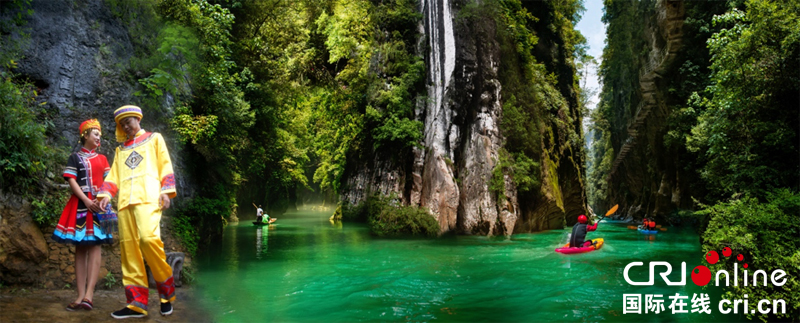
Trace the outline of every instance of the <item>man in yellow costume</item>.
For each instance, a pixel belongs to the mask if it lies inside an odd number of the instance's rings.
[[[118,199],[118,221],[123,279],[128,306],[111,314],[116,319],[143,317],[147,316],[148,288],[148,280],[144,260],[148,264],[154,276],[161,301],[161,315],[170,315],[173,310],[172,303],[175,299],[174,283],[171,268],[167,262],[159,226],[162,210],[170,207],[170,198],[174,198],[176,194],[175,180],[172,165],[164,139],[160,134],[147,132],[141,128],[139,123],[143,116],[141,109],[135,106],[127,105],[115,110],[116,140],[123,143],[116,150],[112,167],[97,196],[103,209],[115,194]]]

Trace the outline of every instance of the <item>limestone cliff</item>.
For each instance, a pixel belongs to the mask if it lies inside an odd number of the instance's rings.
[[[371,194],[395,194],[406,204],[426,207],[438,221],[441,233],[454,232],[465,234],[500,235],[562,227],[565,221],[564,214],[585,213],[585,195],[583,191],[583,158],[580,151],[574,151],[569,144],[555,144],[545,147],[547,153],[535,157],[543,167],[537,177],[542,179],[541,188],[520,194],[510,175],[503,176],[503,199],[490,189],[490,181],[499,162],[501,151],[507,144],[501,130],[503,107],[501,73],[508,72],[500,68],[502,60],[511,58],[502,56],[495,10],[476,10],[484,4],[464,0],[424,1],[419,2],[423,18],[419,28],[421,36],[418,50],[425,58],[427,72],[426,91],[417,103],[416,118],[424,124],[422,146],[406,154],[399,152],[392,156],[377,154],[348,169],[342,199],[349,203],[358,203]],[[579,115],[576,94],[572,87],[574,71],[564,62],[566,55],[558,52],[557,36],[552,35],[552,42],[542,45],[541,59],[550,61],[555,73],[565,78],[560,89],[567,102],[569,114]],[[574,127],[580,134],[580,117],[565,127]],[[544,11],[535,14],[546,17],[549,13]],[[541,33],[547,33],[546,27],[542,27]]]
[[[685,177],[690,175],[682,174],[680,165],[675,165],[675,159],[670,157],[664,146],[663,139],[667,127],[666,120],[670,113],[668,86],[664,75],[677,69],[676,58],[681,51],[684,36],[683,27],[685,12],[683,1],[657,1],[652,15],[645,17],[646,27],[644,32],[649,50],[646,56],[641,58],[641,67],[639,71],[639,89],[632,95],[639,101],[635,108],[622,120],[628,123],[623,132],[612,137],[612,143],[617,152],[608,177],[610,205],[619,203],[623,214],[639,217],[648,216],[664,216],[677,208],[686,208],[692,204],[689,194],[683,194],[687,189]]]

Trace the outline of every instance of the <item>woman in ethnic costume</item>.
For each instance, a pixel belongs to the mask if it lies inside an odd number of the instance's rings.
[[[99,214],[103,213],[96,199],[98,188],[102,185],[105,176],[110,171],[110,167],[105,156],[94,152],[100,145],[101,126],[95,118],[82,123],[79,128],[82,146],[80,150],[69,157],[63,176],[70,186],[72,195],[62,213],[52,237],[56,242],[75,245],[75,263],[76,283],[78,294],[77,298],[67,306],[67,310],[72,311],[80,309],[92,310],[93,306],[92,300],[101,262],[101,244],[110,244],[114,241],[108,228],[104,229],[100,224]]]

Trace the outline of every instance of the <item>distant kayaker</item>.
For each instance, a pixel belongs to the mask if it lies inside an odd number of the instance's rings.
[[[256,206],[253,202],[253,206],[256,207],[257,211],[257,216],[256,223],[269,223],[269,224],[273,223],[278,219],[276,218],[271,218],[268,214],[264,213],[260,205]]]
[[[598,223],[592,225],[588,225],[588,218],[583,214],[578,217],[578,222],[573,227],[571,236],[570,241],[570,247],[586,247],[591,245],[593,241],[585,241],[585,238],[588,231],[594,231],[597,229]]]
[[[262,222],[263,210],[262,211],[261,205],[256,206],[254,202],[253,201],[253,205],[257,210],[257,217],[256,222],[260,223]]]
[[[647,218],[644,218],[643,221],[642,225],[639,227],[643,230],[655,230],[656,228],[656,222]]]

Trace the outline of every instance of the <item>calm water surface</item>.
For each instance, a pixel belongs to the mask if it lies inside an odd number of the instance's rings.
[[[597,232],[590,232],[588,238],[603,237],[607,243],[601,250],[580,255],[562,255],[552,251],[567,240],[567,230],[514,235],[509,238],[489,238],[481,236],[454,236],[435,239],[383,239],[370,236],[365,225],[349,223],[334,225],[327,220],[331,212],[309,212],[283,214],[276,225],[257,227],[248,220],[226,227],[223,241],[195,259],[199,269],[197,291],[200,303],[215,316],[209,319],[221,322],[274,322],[435,321],[451,322],[476,321],[508,322],[575,321],[725,321],[741,319],[732,315],[721,316],[718,312],[719,290],[697,288],[688,277],[686,286],[629,286],[623,278],[623,268],[632,261],[669,261],[673,267],[672,281],[680,280],[680,262],[687,261],[687,271],[701,264],[702,256],[697,235],[691,230],[670,229],[651,240],[622,224],[601,224]],[[664,294],[666,314],[623,314],[623,293]],[[690,296],[701,292],[711,294],[711,314],[670,314],[668,296],[677,293]],[[646,270],[632,270],[632,279],[647,281]]]

